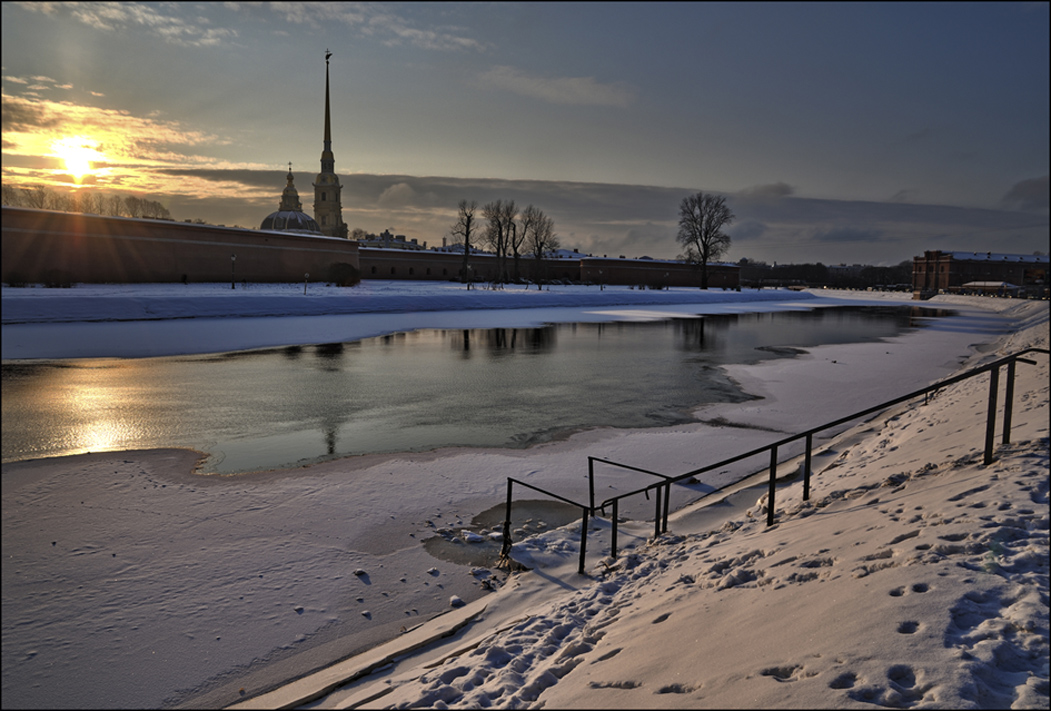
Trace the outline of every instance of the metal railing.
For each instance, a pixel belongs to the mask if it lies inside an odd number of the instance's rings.
[[[503,529],[502,561],[509,561],[511,546],[511,516],[514,484],[534,490],[579,508],[582,513],[581,539],[578,573],[584,574],[589,517],[600,511],[605,514],[607,506],[611,508],[611,557],[617,557],[617,530],[620,500],[642,494],[648,499],[652,490],[655,498],[654,536],[667,532],[671,489],[673,484],[709,471],[769,452],[770,456],[767,504],[767,525],[773,525],[775,518],[775,495],[779,449],[799,440],[804,440],[803,483],[803,500],[810,499],[813,436],[817,433],[883,411],[895,405],[923,396],[926,404],[929,395],[952,384],[989,372],[990,376],[983,463],[987,465],[993,462],[1000,369],[1006,365],[1002,444],[1010,443],[1016,362],[1037,364],[1032,360],[1021,357],[1029,353],[1051,354],[1048,349],[1028,348],[915,391],[779,440],[706,466],[673,476],[592,456],[588,456],[589,499],[587,503],[581,503],[508,476],[507,483],[506,516]],[[631,491],[608,498],[595,505],[594,466],[596,462],[657,477],[661,480]],[[754,472],[706,493],[702,499],[754,476]]]

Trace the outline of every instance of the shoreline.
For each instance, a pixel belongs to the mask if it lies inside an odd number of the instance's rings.
[[[737,558],[719,554],[723,547],[745,552],[749,546],[786,546],[785,540],[794,538],[804,543],[783,553],[770,571],[759,571],[758,590],[764,590],[763,576],[802,557],[804,573],[793,582],[807,584],[810,579],[831,583],[843,577],[829,574],[823,566],[834,566],[840,556],[852,552],[856,556],[900,531],[890,545],[909,540],[905,551],[928,523],[916,525],[917,519],[930,519],[930,524],[950,524],[960,513],[953,513],[952,503],[964,499],[966,503],[955,504],[956,509],[985,511],[986,504],[979,500],[977,503],[966,499],[988,488],[990,478],[978,462],[982,427],[971,427],[960,448],[945,444],[939,453],[895,448],[885,449],[888,440],[913,436],[904,434],[911,427],[936,426],[961,415],[959,391],[976,395],[977,405],[970,406],[978,418],[984,418],[985,384],[968,381],[941,391],[930,407],[903,403],[855,424],[828,441],[823,466],[815,463],[815,482],[818,489],[814,505],[801,502],[799,481],[778,496],[778,522],[771,528],[764,527],[765,473],[761,472],[735,486],[715,500],[683,507],[671,515],[671,532],[655,542],[644,535],[635,554],[634,545],[623,546],[620,561],[607,560],[589,565],[589,573],[579,587],[534,600],[534,586],[581,579],[575,574],[575,557],[553,558],[549,553],[539,556],[551,565],[542,574],[549,582],[521,580],[463,611],[472,622],[447,642],[440,623],[430,625],[429,645],[416,652],[414,646],[400,645],[397,639],[370,653],[340,661],[308,677],[297,680],[254,698],[230,705],[238,709],[266,708],[280,704],[309,705],[311,708],[396,708],[431,706],[437,699],[456,707],[483,707],[508,702],[508,693],[517,688],[517,684],[510,690],[498,655],[508,644],[527,645],[529,638],[524,633],[530,626],[544,630],[545,626],[565,621],[566,626],[581,629],[586,644],[573,632],[558,647],[570,650],[542,662],[544,654],[528,646],[519,654],[532,662],[532,670],[527,677],[528,664],[514,667],[526,679],[535,679],[538,666],[552,674],[547,680],[527,684],[521,694],[516,691],[510,698],[518,703],[536,701],[559,708],[595,707],[640,709],[648,701],[652,703],[652,690],[661,686],[651,677],[669,677],[662,664],[675,670],[670,677],[678,682],[664,688],[675,694],[689,694],[681,699],[668,697],[668,707],[697,708],[699,698],[720,706],[736,699],[739,703],[743,692],[753,701],[750,705],[776,707],[788,698],[805,700],[793,703],[801,707],[821,707],[818,699],[827,698],[831,688],[834,695],[861,683],[864,676],[851,672],[836,674],[838,665],[870,666],[869,679],[879,678],[880,664],[904,662],[889,666],[890,690],[882,697],[892,700],[909,691],[911,682],[895,686],[896,669],[907,668],[916,653],[894,646],[893,654],[881,656],[878,650],[874,658],[865,641],[871,639],[869,628],[898,618],[893,615],[911,614],[924,621],[923,612],[902,613],[896,609],[883,610],[873,617],[857,615],[855,604],[878,604],[887,609],[887,601],[899,598],[910,587],[914,593],[936,592],[925,599],[941,617],[961,614],[950,610],[954,588],[963,603],[986,599],[983,592],[968,592],[967,585],[976,582],[966,576],[974,563],[954,563],[949,557],[974,548],[980,555],[985,546],[967,548],[942,544],[934,547],[936,554],[924,556],[922,552],[932,548],[930,542],[914,546],[919,553],[908,562],[890,562],[890,549],[876,548],[876,551],[857,560],[866,563],[834,588],[847,595],[845,599],[837,599],[833,617],[843,623],[850,621],[849,630],[861,629],[832,637],[841,640],[839,647],[820,644],[826,635],[814,634],[825,615],[807,615],[807,609],[815,609],[805,594],[801,600],[791,597],[791,592],[780,593],[800,618],[789,626],[799,627],[799,620],[805,624],[791,636],[802,642],[759,654],[761,659],[753,659],[751,653],[736,654],[733,648],[725,648],[726,659],[711,659],[713,663],[707,672],[692,664],[673,661],[670,656],[701,660],[705,653],[695,651],[681,656],[677,651],[669,654],[665,638],[647,632],[650,627],[676,613],[660,614],[660,590],[667,589],[663,598],[670,608],[688,616],[679,622],[690,625],[687,637],[706,633],[714,639],[737,638],[746,618],[752,621],[746,627],[758,625],[761,629],[745,635],[760,647],[760,640],[784,633],[782,615],[738,613],[743,619],[716,626],[712,633],[712,622],[688,623],[699,606],[713,614],[719,597],[715,593],[724,587],[734,587],[730,596],[722,600],[739,599],[747,611],[748,597],[756,587],[753,573],[742,576],[734,572],[732,564],[756,556],[773,556],[773,552],[760,548]],[[1016,433],[1017,444],[999,447],[992,481],[1002,480],[1001,492],[1016,491],[1023,483],[1007,475],[1028,465],[1027,458],[1042,457],[1044,471],[1026,473],[1030,478],[1027,492],[1015,505],[993,496],[999,516],[980,516],[984,528],[991,528],[994,541],[1005,529],[996,528],[1003,522],[1011,531],[1022,525],[1012,515],[1034,519],[1024,525],[1041,531],[1040,514],[1024,507],[1042,491],[1046,503],[1047,438],[1046,406],[1029,401],[1025,421],[1015,423],[1032,432],[1042,433],[1042,439],[1027,439]],[[1001,659],[986,655],[971,663],[977,670],[979,689],[960,682],[959,689],[944,685],[934,699],[971,698],[975,692],[979,695],[1003,691],[990,681],[987,691],[980,681],[985,674],[1008,674],[1017,671],[1015,657]],[[705,559],[729,560],[731,572],[714,591],[711,589],[721,572],[702,588],[691,590],[694,578],[676,570],[689,569],[678,549],[690,545],[695,551],[689,558],[700,558],[700,564],[694,567],[703,571]],[[1046,704],[1046,655],[1043,662],[1043,682],[1039,676],[1039,653],[1028,680],[1017,685],[1020,708],[1040,708]],[[746,677],[742,674],[740,664],[750,662],[758,670],[761,664],[783,659],[782,654],[808,660],[807,667],[827,668],[831,663],[831,672],[813,670],[804,675],[793,672],[802,666],[769,667]],[[929,463],[910,474],[895,473],[880,484],[881,469],[899,472],[903,462],[915,462],[911,455],[934,458],[939,464]],[[938,635],[938,621],[899,623],[897,633],[908,634],[931,626],[935,636],[931,642],[938,649],[946,646]],[[932,529],[935,541],[960,541],[969,535],[946,525]],[[747,681],[774,676],[781,682],[818,676],[826,679],[785,689],[769,682]],[[858,702],[881,698],[879,685],[863,687],[846,695]],[[576,666],[576,662],[565,667],[558,663],[574,656],[587,656],[590,660],[572,677],[562,677]],[[686,679],[721,674],[720,684],[684,684],[683,666],[688,668]],[[614,617],[619,609],[640,608],[631,619],[603,620],[602,614],[612,607]],[[1043,570],[1043,594],[1046,596],[1046,561],[1035,566],[1036,579],[1023,578],[1036,588]],[[885,516],[898,523],[903,509],[928,510],[923,516],[914,516],[895,525],[886,523]],[[834,558],[813,558],[815,550],[823,544],[834,546]],[[811,540],[812,534],[793,532],[799,526],[817,527],[827,538]],[[822,526],[821,519],[827,515],[848,514],[848,519],[838,519],[832,530]],[[1038,365],[1045,375],[1034,376],[1027,372],[1022,377],[1030,383],[1044,383],[1047,368],[1046,361]],[[607,627],[614,641],[602,648],[596,640],[602,640],[605,631],[586,634],[593,624],[596,631]],[[532,562],[531,556],[545,549],[527,545],[516,557]],[[1028,550],[1011,554],[1020,556],[1011,565],[1003,564],[1011,572],[1028,560]],[[1024,630],[1039,634],[1042,624],[1046,625],[1046,608],[1042,623],[1038,619],[1026,623]],[[1014,620],[1011,612],[991,607],[980,615],[995,618],[997,614]],[[1008,346],[1013,334],[1000,339],[995,350],[1019,350]],[[835,489],[838,482],[856,481],[856,489]],[[766,589],[790,591],[795,586],[783,582]],[[869,576],[880,571],[876,589],[870,592]],[[618,655],[613,666],[590,667]],[[649,579],[665,568],[668,571],[662,582]],[[928,569],[907,567],[919,562],[940,567]],[[630,572],[636,567],[651,570],[641,577]],[[636,587],[645,590],[657,603],[642,598]],[[674,595],[667,594],[685,581],[687,588]],[[610,675],[620,670],[622,682],[609,681]],[[595,614],[587,623],[575,619],[590,606],[583,619]],[[856,461],[854,467],[839,466],[848,457]],[[981,352],[972,353],[970,361],[986,359]],[[914,581],[938,581],[936,576],[946,576],[940,585]],[[930,679],[932,659],[922,666]],[[959,475],[940,477],[940,465],[948,475],[960,469]],[[1032,639],[1017,643],[1034,650]],[[1043,536],[1044,554],[1037,553],[1038,559],[1046,556],[1046,535]],[[538,647],[546,642],[542,632],[536,641]],[[1046,315],[1044,319],[1043,347],[1046,347]],[[924,695],[932,683],[917,688]],[[945,509],[938,509],[936,502],[946,500]],[[973,522],[964,523],[966,532],[974,528]],[[724,570],[723,564],[716,565],[710,572]],[[625,601],[616,596],[622,585]],[[600,541],[608,534],[599,526]],[[801,519],[822,512],[804,524]],[[778,531],[772,540],[764,531]],[[791,692],[810,694],[809,698],[792,695]],[[985,554],[985,570],[989,570],[989,555]],[[1043,627],[1044,649],[1046,654],[1046,626]],[[1004,575],[1015,582],[1023,576]],[[1006,609],[1013,603],[1013,598],[1002,603]],[[836,546],[836,539],[853,527]],[[849,578],[865,580],[852,585]],[[749,644],[731,646],[747,650]],[[1046,531],[1046,511],[1041,529]],[[708,539],[705,545],[690,542]],[[822,652],[804,655],[801,650]],[[984,584],[981,590],[998,588]],[[993,671],[982,671],[987,663]],[[951,649],[945,654],[955,660]],[[919,501],[909,496],[926,496]],[[880,650],[878,638],[871,638]],[[814,659],[830,658],[817,664]],[[827,553],[829,548],[822,548],[818,553]],[[972,456],[959,456],[968,450]],[[931,479],[920,479],[935,472]],[[804,555],[789,555],[793,550]],[[1038,480],[1045,479],[1042,489]],[[900,552],[893,550],[895,560]],[[782,463],[791,468],[791,461]]]

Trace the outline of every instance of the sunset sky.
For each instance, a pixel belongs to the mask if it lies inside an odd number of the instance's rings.
[[[714,4],[608,3],[2,3],[3,182],[12,185],[44,184],[63,190],[129,191],[165,204],[174,217],[253,227],[278,206],[289,161],[306,211],[312,213],[312,180],[321,167],[326,49],[331,50],[333,152],[343,189],[344,219],[351,228],[393,231],[435,246],[447,235],[459,200],[514,199],[522,208],[531,202],[551,215],[564,246],[595,254],[675,258],[678,202],[698,189],[724,194],[735,213],[730,261],[893,264],[932,249],[1029,253],[1049,250],[1049,20],[1047,3]]]

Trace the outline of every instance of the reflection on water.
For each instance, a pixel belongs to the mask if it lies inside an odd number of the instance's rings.
[[[700,404],[745,399],[717,366],[785,356],[819,344],[853,342],[890,337],[944,312],[916,307],[842,308],[809,311],[709,316],[642,323],[569,324],[523,329],[425,330],[357,341],[201,356],[125,360],[93,359],[3,365],[3,461],[10,461],[91,451],[159,447],[193,447],[212,454],[207,469],[223,473],[290,466],[333,457],[376,452],[416,451],[444,446],[526,446],[581,428],[662,426],[690,420],[690,411]]]

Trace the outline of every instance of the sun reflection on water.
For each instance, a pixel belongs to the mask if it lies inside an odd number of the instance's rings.
[[[133,372],[142,366],[133,361],[93,360],[64,370],[67,377],[60,391],[72,425],[63,438],[69,453],[79,453],[125,449],[144,445],[145,429],[135,421],[133,388],[126,383],[136,381]]]

